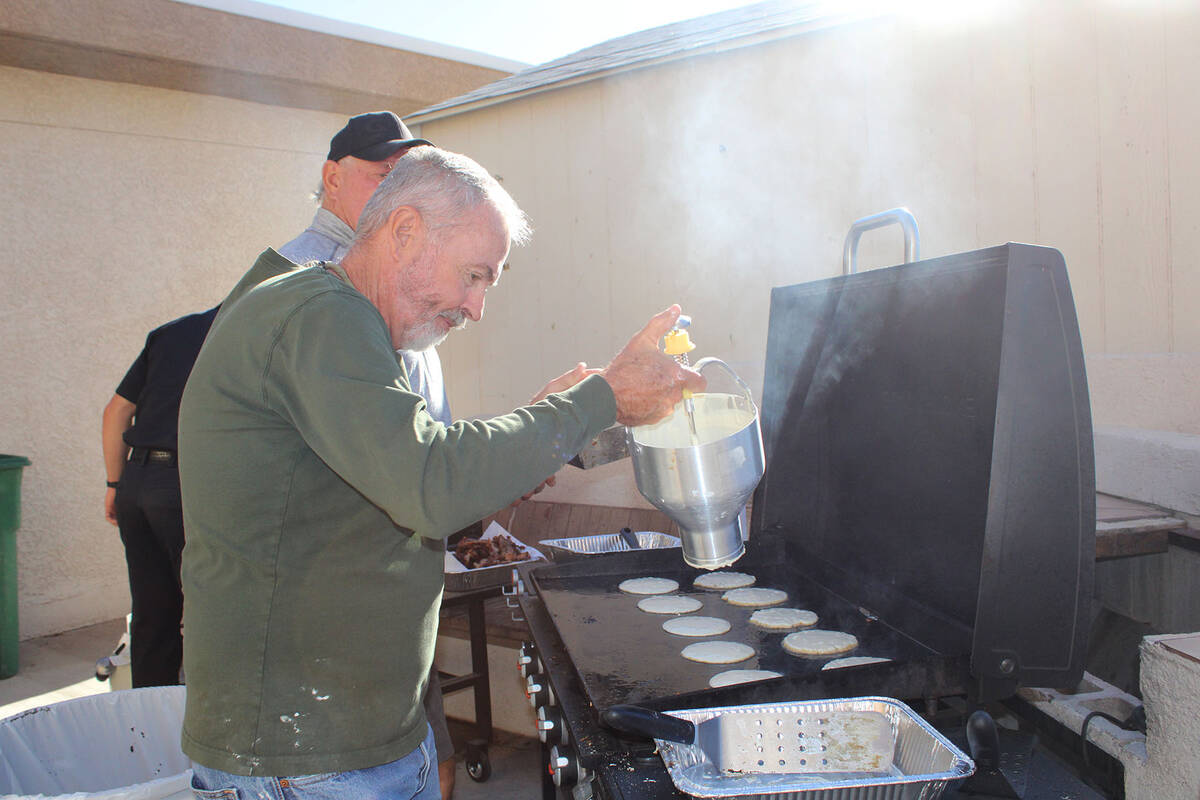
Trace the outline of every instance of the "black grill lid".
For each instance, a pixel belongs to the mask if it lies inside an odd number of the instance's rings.
[[[898,626],[915,632],[934,624],[970,632],[972,669],[984,699],[1006,696],[1018,685],[1067,685],[1080,679],[1085,654],[1094,559],[1095,505],[1091,419],[1081,343],[1065,265],[1058,250],[1012,243],[1003,246],[773,290],[761,414],[767,465],[753,503],[752,535],[782,541],[789,561]]]

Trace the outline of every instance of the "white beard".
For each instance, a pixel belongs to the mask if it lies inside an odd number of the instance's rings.
[[[443,342],[450,332],[443,329],[439,321],[444,318],[454,324],[451,330],[464,329],[466,322],[466,315],[462,312],[442,312],[426,322],[418,324],[404,334],[400,349],[411,351],[423,351],[437,346]]]

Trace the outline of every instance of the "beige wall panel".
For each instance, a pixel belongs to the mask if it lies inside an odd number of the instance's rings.
[[[899,205],[907,206],[915,215],[922,232],[922,258],[973,249],[976,243],[975,148],[971,114],[970,49],[967,38],[942,28],[901,21],[874,26],[875,42],[868,37],[862,49],[867,77],[868,157],[874,181],[864,198],[865,214]],[[891,251],[898,254],[874,263],[888,265],[900,262],[902,250]]]
[[[1094,425],[1145,429],[1200,436],[1200,352],[1186,353],[1122,354],[1100,354],[1087,357],[1088,380],[1092,403]]]
[[[523,335],[529,340],[527,352],[538,357],[520,394],[512,399],[517,403],[525,402],[533,389],[582,360],[592,367],[603,367],[617,351],[613,340],[632,333],[614,311],[611,300],[610,239],[605,173],[611,166],[605,156],[607,137],[613,133],[605,127],[606,95],[602,84],[591,84],[570,92],[545,94],[530,103],[530,160],[538,164],[530,191],[535,244],[523,256],[530,289],[512,298]],[[564,195],[573,198],[570,214],[560,212]]]
[[[527,299],[531,278],[528,270],[510,270],[504,274],[498,287],[490,290],[486,316],[477,333],[479,352],[479,379],[483,414],[504,413],[514,406],[507,400],[514,395],[525,358],[524,343],[497,335],[498,331],[510,331],[512,318],[521,311],[514,299]],[[504,143],[512,140],[521,141],[527,113],[521,108],[499,107],[496,113],[473,122],[468,148],[464,152],[484,165],[493,173],[501,176],[527,173],[520,163],[504,152]],[[511,184],[513,179],[505,178],[506,184]]]
[[[254,104],[240,104],[245,107],[258,109],[258,113],[232,127],[226,110],[231,103],[223,98],[173,91],[138,90],[128,84],[82,79],[69,79],[53,74],[0,66],[7,78],[0,83],[0,108],[4,118],[32,125],[63,126],[85,131],[124,133],[140,137],[158,137],[183,143],[207,141],[250,148],[325,154],[329,139],[336,127],[321,140],[313,140],[311,126],[316,120],[338,120],[338,115]]]
[[[568,149],[566,161],[560,165],[561,176],[548,169],[549,181],[542,187],[551,205],[535,221],[535,237],[551,237],[565,233],[569,240],[561,261],[538,259],[541,274],[547,275],[543,300],[548,304],[541,312],[550,316],[553,326],[543,346],[546,374],[557,374],[582,360],[592,367],[604,367],[633,332],[633,327],[620,312],[620,303],[613,303],[612,265],[615,251],[623,250],[622,235],[611,226],[611,210],[614,204],[628,202],[623,184],[607,179],[611,164],[607,155],[613,138],[629,135],[621,108],[613,106],[605,84],[592,83],[560,96],[546,96],[567,105],[561,132]],[[565,191],[578,200],[578,208],[564,220],[563,231],[557,230],[554,209]],[[546,115],[534,114],[535,123]]]
[[[862,215],[868,135],[864,69],[858,56],[860,44],[847,29],[825,31],[765,48],[769,60],[759,88],[738,92],[758,130],[773,132],[768,151],[776,156],[773,162],[748,158],[758,207],[771,222],[743,243],[746,274],[752,277],[745,289],[760,297],[763,286],[787,285],[840,274],[844,238],[850,222]],[[761,352],[765,345],[767,306],[761,307],[762,317],[747,321],[755,327],[746,330],[741,339]],[[893,245],[890,257],[903,251]]]
[[[618,336],[671,303],[678,302],[694,317],[701,315],[695,299],[705,293],[707,259],[702,256],[695,231],[713,224],[716,203],[695,203],[698,183],[708,181],[719,182],[722,166],[716,163],[720,141],[724,135],[710,87],[695,83],[696,64],[686,64],[677,69],[655,69],[617,76],[605,104],[610,116],[606,130],[619,138],[605,182],[611,229],[609,236],[612,270],[607,301],[614,314],[613,336]]]
[[[1036,143],[1037,242],[1062,251],[1070,276],[1085,352],[1103,352],[1106,347],[1103,267],[1100,256],[1099,123],[1096,25],[1093,12],[1083,4],[1049,3],[1039,5],[1029,36],[1032,43],[1033,70],[1031,92],[1033,99],[1032,127]]]
[[[1163,17],[1157,1],[1126,6],[1112,7],[1110,13],[1097,16],[1099,71],[1101,209],[1101,239],[1106,315],[1107,351],[1124,353],[1171,351],[1170,255],[1167,234],[1167,170]]]
[[[868,117],[864,95],[864,69],[858,57],[859,43],[847,30],[834,29],[776,43],[734,56],[743,76],[729,92],[739,119],[749,120],[753,147],[738,150],[737,172],[743,176],[741,190],[752,203],[753,223],[742,235],[725,237],[744,280],[739,287],[746,317],[728,344],[736,351],[729,356],[743,362],[751,353],[755,372],[761,373],[769,297],[762,289],[840,275],[843,240],[850,221],[862,215],[864,187],[872,182],[867,176]],[[892,247],[889,256],[898,261],[899,247]],[[736,205],[731,220],[741,224]],[[750,384],[761,386],[761,375]]]
[[[569,257],[569,241],[561,225],[549,230],[542,226],[548,218],[547,210],[556,202],[556,193],[548,185],[562,180],[561,165],[569,152],[561,118],[538,114],[538,98],[531,98],[534,102],[525,106],[507,105],[496,110],[498,141],[517,145],[508,152],[492,155],[493,172],[515,176],[504,181],[534,223],[536,247],[517,248],[510,256],[511,268],[507,271],[490,304],[493,310],[481,331],[481,379],[490,384],[482,387],[483,403],[482,414],[504,413],[525,402],[551,376],[543,369],[545,340],[556,333],[549,328],[557,319],[546,297],[547,283],[555,278],[549,262],[560,264]]]
[[[691,358],[723,352],[725,333],[745,319],[747,310],[740,295],[749,267],[730,252],[743,242],[756,240],[752,229],[763,220],[754,192],[744,186],[740,172],[746,151],[754,152],[757,127],[754,120],[742,118],[737,103],[722,105],[720,99],[730,96],[723,81],[738,82],[735,74],[724,74],[714,81],[705,58],[680,69],[658,69],[620,77],[605,107],[609,110],[608,131],[623,141],[607,180],[612,272],[607,301],[616,320],[613,336],[624,339],[653,314],[676,302],[693,318],[692,338],[698,346]],[[646,128],[650,135],[644,148],[638,148],[622,117],[636,130]]]
[[[26,639],[120,616],[128,611],[127,578],[118,534],[102,516],[104,471],[99,444],[100,413],[153,326],[217,303],[262,248],[287,240],[305,225],[313,210],[308,198],[331,132],[345,120],[334,116],[0,67],[0,167],[8,181],[0,213],[0,238],[6,245],[0,336],[9,345],[0,349],[0,403],[9,411],[0,417],[0,452],[26,454],[34,464],[25,472],[18,554],[21,633]]]
[[[608,271],[591,266],[582,255],[588,237],[604,230],[595,212],[603,205],[578,195],[580,171],[592,165],[597,155],[590,152],[597,138],[594,102],[586,91],[559,98],[553,93],[531,99],[521,120],[524,132],[519,148],[510,157],[512,174],[521,176],[514,188],[535,226],[532,246],[517,250],[505,289],[506,333],[514,338],[516,350],[508,349],[497,353],[497,366],[512,371],[513,383],[500,411],[525,403],[549,378],[562,373],[580,359],[601,367],[611,355],[605,346],[611,317],[607,302]],[[554,213],[564,193],[578,198],[578,210],[565,217]],[[565,104],[565,113],[547,113],[547,106]]]
[[[1013,3],[994,16],[985,30],[974,29],[969,32],[972,124],[975,145],[974,166],[977,209],[975,247],[987,247],[1011,241],[1039,243],[1036,223],[1038,207],[1034,186],[1035,130],[1032,124],[1032,55],[1028,32],[1033,28],[1031,9],[1024,3]]]
[[[1164,14],[1166,71],[1167,153],[1170,172],[1169,221],[1170,242],[1172,345],[1175,352],[1200,354],[1200,144],[1196,133],[1200,130],[1200,13],[1185,13],[1185,5],[1168,6]]]

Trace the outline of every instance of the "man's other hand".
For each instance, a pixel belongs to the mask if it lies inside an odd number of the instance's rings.
[[[599,374],[601,370],[593,368],[588,368],[584,362],[579,362],[571,370],[551,380],[531,399],[530,404],[539,402],[550,394],[563,391],[577,384],[590,375]]]

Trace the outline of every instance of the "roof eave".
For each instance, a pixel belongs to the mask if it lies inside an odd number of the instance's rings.
[[[434,105],[427,110],[419,110],[405,117],[407,124],[418,125],[443,119],[543,93],[597,80],[615,75],[661,65],[701,55],[714,55],[822,30],[878,16],[851,13],[844,16],[829,17],[744,35],[733,39],[686,48],[668,54],[642,59],[525,88],[519,88],[487,97],[459,102],[452,100],[447,103]]]

